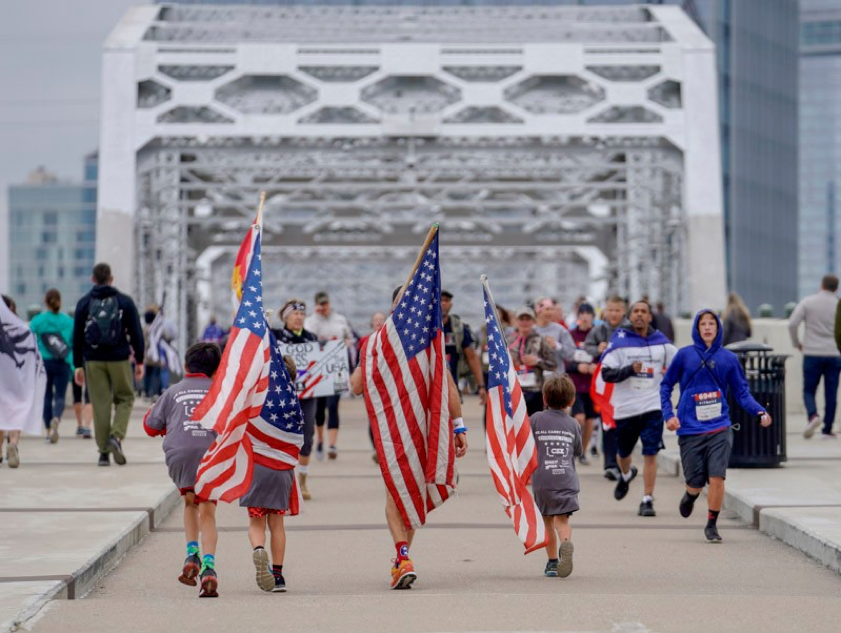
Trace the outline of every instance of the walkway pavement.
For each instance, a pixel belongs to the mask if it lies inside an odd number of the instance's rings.
[[[709,545],[703,541],[703,511],[684,521],[676,511],[682,484],[676,477],[660,477],[656,495],[657,519],[636,517],[642,482],[635,482],[627,499],[619,503],[612,499],[612,486],[595,466],[582,468],[581,512],[573,518],[576,562],[574,574],[566,580],[542,578],[544,554],[525,556],[495,496],[480,439],[478,405],[468,402],[466,418],[473,427],[471,452],[460,464],[460,495],[432,514],[429,525],[420,532],[412,552],[421,578],[411,592],[388,592],[388,570],[393,552],[382,514],[384,495],[380,475],[371,461],[364,416],[359,401],[343,403],[344,423],[339,460],[313,463],[310,487],[315,497],[300,517],[290,518],[286,570],[289,594],[263,594],[254,584],[243,510],[222,504],[219,509],[220,541],[218,556],[221,599],[197,602],[195,591],[176,582],[185,549],[180,512],[166,512],[179,502],[166,474],[159,440],[141,437],[138,409],[125,446],[130,465],[99,470],[92,442],[66,436],[54,447],[32,438],[23,442],[21,469],[0,469],[0,523],[4,536],[0,549],[0,631],[35,614],[25,626],[37,632],[84,631],[206,631],[209,625],[225,630],[253,630],[281,625],[290,630],[337,631],[490,631],[521,630],[657,632],[836,630],[841,614],[841,576],[742,522],[740,509],[724,513],[720,523],[725,544]],[[830,490],[823,499],[841,511],[841,488],[838,483],[841,449],[816,440],[800,447],[794,434],[789,437],[792,459],[784,470],[733,471],[728,482],[735,494],[754,489],[785,490],[790,472],[807,490]],[[776,513],[792,512],[801,522],[828,508],[759,509],[760,528]],[[85,600],[60,600],[72,593]],[[68,592],[64,578],[76,578]],[[104,576],[125,555],[117,569]]]

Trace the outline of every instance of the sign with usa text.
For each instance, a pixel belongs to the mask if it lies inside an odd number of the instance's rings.
[[[331,340],[322,342],[317,341],[293,344],[279,344],[281,354],[292,356],[297,368],[296,386],[299,398],[304,399],[341,394],[349,389],[349,368],[347,348],[344,342],[339,340]]]

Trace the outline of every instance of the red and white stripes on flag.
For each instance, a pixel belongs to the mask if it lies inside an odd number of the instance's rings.
[[[497,321],[491,294],[483,277],[486,323],[488,337],[489,367],[486,418],[486,437],[488,460],[495,486],[506,512],[513,522],[514,528],[525,548],[527,554],[545,547],[547,540],[543,519],[528,488],[528,481],[538,465],[535,442],[532,434],[522,391],[508,351],[504,336]]]
[[[590,394],[596,409],[600,414],[602,426],[606,429],[611,429],[616,428],[616,423],[614,417],[614,408],[611,402],[614,388],[614,383],[608,383],[603,379],[601,371],[602,365],[601,360],[597,365],[591,381]]]
[[[455,449],[449,411],[448,367],[445,355],[442,317],[440,309],[440,274],[438,256],[437,232],[403,295],[384,325],[368,339],[361,353],[363,391],[381,469],[386,486],[400,512],[407,530],[423,526],[429,512],[446,501],[454,492],[454,470]]]
[[[197,473],[196,496],[202,499],[233,501],[247,492],[252,481],[253,463],[252,443],[248,433],[251,422],[259,418],[266,398],[270,380],[271,364],[271,350],[270,333],[262,308],[262,295],[260,253],[260,237],[258,232],[255,242],[254,253],[243,290],[242,300],[220,364],[208,393],[194,412],[191,419],[200,422],[203,427],[216,431],[217,437],[202,459]]]

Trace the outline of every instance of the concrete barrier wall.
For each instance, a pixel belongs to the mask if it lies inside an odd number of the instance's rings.
[[[802,396],[803,375],[802,370],[802,353],[795,349],[791,343],[788,331],[788,320],[776,319],[752,319],[753,336],[750,340],[766,344],[774,348],[774,353],[778,353],[790,355],[786,363],[786,408],[788,413],[797,414],[805,414]],[[691,343],[691,333],[692,321],[684,319],[675,319],[676,346],[681,347]],[[823,413],[824,399],[821,386],[818,395],[818,403],[819,413]]]

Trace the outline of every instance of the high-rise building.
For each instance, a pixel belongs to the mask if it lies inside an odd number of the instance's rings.
[[[831,272],[838,272],[840,267],[838,199],[841,194],[841,4],[836,0],[801,0],[801,29],[799,137],[800,149],[799,293],[800,297],[815,291],[822,275]]]
[[[16,301],[22,316],[28,309],[41,305],[46,289],[56,288],[61,292],[65,309],[72,309],[78,299],[91,287],[90,277],[95,255],[96,221],[97,154],[85,157],[84,171],[85,179],[82,183],[62,183],[41,167],[31,174],[26,184],[10,185],[8,193],[9,233],[8,264],[9,291]]]
[[[717,54],[727,276],[728,288],[740,293],[753,311],[762,303],[771,303],[780,315],[783,305],[798,296],[798,169],[797,164],[798,142],[798,0],[180,0],[180,4],[320,5],[372,6],[377,5],[475,6],[536,5],[679,5],[700,25],[716,45]],[[821,185],[810,181],[809,187],[822,186],[821,213],[826,216],[828,190],[825,177]],[[838,0],[804,0],[804,6],[838,7]],[[811,60],[815,67],[833,68],[833,59]],[[818,254],[809,251],[802,256],[810,262]],[[824,243],[815,248],[825,256],[828,248]],[[815,81],[820,82],[820,70],[814,71]],[[830,108],[830,99],[822,100],[823,107]],[[804,269],[803,275],[812,278],[812,271]],[[829,81],[820,90],[830,90]],[[835,27],[824,26],[828,33]],[[830,142],[829,134],[821,143]]]

